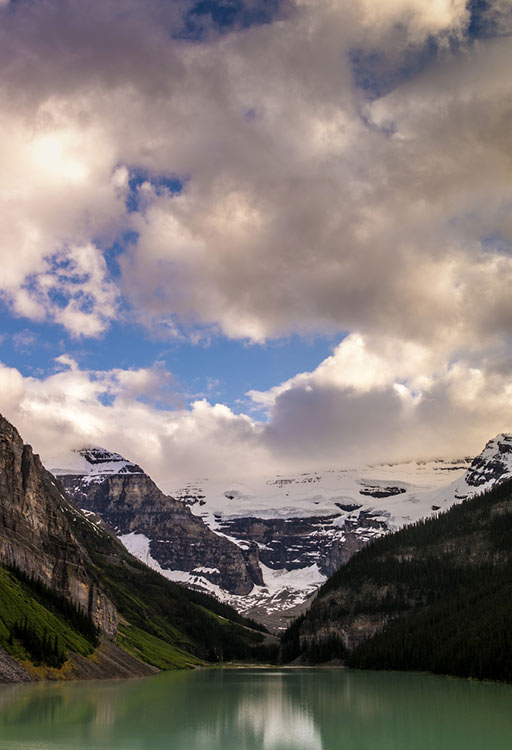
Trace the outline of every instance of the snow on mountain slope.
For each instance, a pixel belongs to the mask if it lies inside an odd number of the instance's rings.
[[[487,443],[484,449],[472,462],[468,470],[460,480],[454,483],[454,499],[460,501],[466,499],[477,493],[485,492],[497,483],[512,477],[512,435],[501,433]]]
[[[461,480],[469,466],[470,458],[457,461],[433,460],[361,467],[357,469],[338,469],[273,477],[245,484],[239,482],[230,484],[204,479],[176,488],[168,487],[169,493],[188,505],[214,531],[241,545],[257,542],[265,587],[256,587],[240,601],[229,600],[231,604],[247,614],[262,620],[268,625],[282,625],[291,614],[296,614],[320,584],[353,554],[371,539],[448,507],[455,502],[454,481]]]
[[[230,603],[240,611],[275,627],[282,627],[292,614],[296,614],[323,581],[353,554],[371,539],[442,510],[512,475],[512,435],[501,434],[487,443],[482,453],[474,459],[415,461],[284,475],[243,483],[201,479],[176,488],[171,481],[164,486],[166,494],[180,501],[212,531],[234,543],[246,554],[248,550],[256,551],[262,584],[255,583],[251,591],[243,595],[234,595],[218,584],[222,560],[206,566],[192,560],[187,570],[170,568],[160,554],[163,541],[155,532],[150,539],[143,530],[130,527],[130,533],[122,533],[120,538],[131,552],[170,579],[209,592]],[[140,468],[119,456],[97,448],[90,448],[46,462],[53,473],[82,475],[88,482],[100,482],[115,473],[143,473]]]
[[[275,570],[266,566],[260,562],[264,583],[260,585],[255,585],[250,593],[244,596],[231,594],[205,577],[205,573],[216,572],[198,566],[191,571],[164,568],[151,554],[151,540],[142,533],[132,532],[118,537],[132,554],[168,579],[186,586],[205,591],[222,601],[231,605],[241,613],[251,617],[255,617],[264,624],[279,629],[283,628],[292,617],[290,613],[301,607],[326,579],[319,569],[317,564],[294,570]]]
[[[357,518],[361,510],[383,518],[391,529],[419,519],[432,510],[431,506],[434,501],[447,502],[450,498],[444,489],[456,479],[460,479],[469,467],[471,459],[466,458],[454,461],[432,460],[365,466],[354,469],[337,469],[268,478],[250,484],[221,482],[205,479],[198,480],[177,488],[169,483],[164,490],[188,505],[212,527],[220,530],[226,520],[251,517],[262,519],[285,519],[337,515],[344,521]]]
[[[50,471],[56,476],[74,475],[83,477],[85,481],[100,482],[106,475],[121,474],[140,474],[144,473],[140,467],[117,454],[98,447],[90,447],[74,451],[70,451],[51,457],[45,461],[46,467],[51,467]]]

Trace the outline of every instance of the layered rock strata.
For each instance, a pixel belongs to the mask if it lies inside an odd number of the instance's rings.
[[[87,553],[74,536],[72,526],[79,511],[69,500],[54,478],[42,465],[30,446],[24,444],[16,429],[0,415],[0,563],[20,569],[24,573],[41,581],[50,588],[69,598],[85,612],[89,614],[94,622],[107,637],[114,639],[117,631],[117,609],[103,592],[99,583],[89,571],[90,561]]]
[[[125,470],[119,473],[69,474],[60,474],[59,479],[80,507],[101,516],[121,537],[133,533],[142,535],[149,539],[149,555],[164,570],[192,572],[199,569],[202,576],[215,585],[234,595],[244,595],[249,593],[255,584],[263,584],[257,545],[253,542],[248,542],[244,549],[223,536],[213,532],[181,502],[163,494],[152,480],[141,471]],[[110,461],[117,454],[108,454]]]

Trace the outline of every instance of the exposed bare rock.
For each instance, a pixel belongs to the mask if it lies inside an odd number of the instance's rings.
[[[512,466],[512,435],[502,434],[489,441],[480,455],[474,459],[465,477],[466,483],[471,487],[477,487],[490,486],[509,477]]]
[[[90,561],[87,553],[77,540],[72,529],[74,520],[79,512],[68,499],[51,474],[44,469],[37,455],[33,454],[31,447],[24,444],[16,429],[0,415],[0,562],[18,568],[28,575],[40,580],[50,588],[68,597],[90,615],[97,626],[110,638],[114,638],[117,630],[117,615],[116,608],[103,592],[98,582],[88,569]]]
[[[201,575],[232,594],[244,595],[250,592],[255,584],[262,584],[262,574],[259,566],[258,549],[256,543],[248,543],[245,550],[225,537],[212,532],[184,503],[163,494],[151,479],[142,472],[122,472],[124,473],[95,475],[93,479],[87,475],[60,475],[60,480],[80,507],[98,514],[122,536],[134,532],[148,537],[151,557],[165,570],[193,572],[196,568],[201,570]]]
[[[396,495],[405,493],[407,491],[405,487],[391,486],[386,487],[384,486],[378,486],[366,485],[358,492],[362,495],[377,498],[382,498],[391,497]]]
[[[285,518],[265,518],[239,517],[224,519],[220,517],[216,520],[221,531],[247,544],[256,542],[259,548],[259,559],[268,567],[274,569],[298,570],[316,564],[325,577],[331,575],[359,549],[365,544],[369,535],[386,532],[386,524],[366,511],[362,511],[353,518],[344,519],[341,525],[342,514],[337,513],[329,515]],[[362,533],[363,528],[368,534]]]
[[[14,659],[6,653],[4,649],[0,645],[0,683],[17,683],[34,681],[33,679],[21,665]]]
[[[160,672],[157,668],[141,661],[107,640],[95,651],[94,659],[84,657],[78,654],[72,654],[73,667],[72,672],[73,679],[106,679],[140,677],[150,676]]]

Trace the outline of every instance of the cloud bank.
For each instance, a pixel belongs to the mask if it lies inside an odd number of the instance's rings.
[[[375,460],[388,461],[471,455],[479,451],[488,438],[503,429],[503,416],[510,404],[512,386],[508,373],[490,372],[468,361],[440,365],[433,376],[423,376],[426,350],[403,347],[396,358],[383,348],[373,352],[359,335],[347,337],[315,371],[301,374],[267,392],[251,392],[254,405],[265,405],[269,418],[260,421],[247,414],[237,414],[223,404],[211,404],[205,399],[195,401],[189,406],[163,407],[154,400],[172,385],[172,378],[159,367],[134,370],[82,371],[73,359],[63,354],[57,361],[55,373],[43,379],[23,377],[16,369],[0,366],[0,409],[47,460],[64,449],[102,444],[141,464],[165,488],[203,475],[234,479],[315,468],[347,467]]]
[[[57,444],[64,428],[74,437],[114,446],[158,472],[170,453],[181,466],[202,465],[217,472],[234,457],[245,470],[314,461],[417,454],[476,451],[491,433],[510,428],[510,336],[512,331],[511,180],[512,81],[507,70],[512,48],[510,3],[496,0],[478,9],[462,0],[353,0],[297,0],[283,4],[268,22],[222,30],[206,25],[192,41],[183,30],[193,4],[130,0],[83,4],[76,0],[24,1],[0,6],[0,95],[1,295],[16,316],[58,322],[74,337],[100,337],[114,320],[126,318],[170,336],[208,333],[257,342],[290,334],[349,333],[332,355],[312,373],[303,373],[265,393],[251,393],[253,406],[267,409],[263,421],[203,402],[169,412],[148,404],[126,386],[135,371],[81,372],[75,366],[38,381],[3,368],[5,410],[35,442]]]

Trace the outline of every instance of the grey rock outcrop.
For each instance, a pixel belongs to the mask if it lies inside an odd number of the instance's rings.
[[[0,646],[0,683],[20,683],[33,681],[33,679],[23,667]]]
[[[509,477],[512,466],[512,435],[505,434],[501,434],[489,441],[480,455],[473,460],[465,478],[466,483],[471,487],[480,487],[492,485]]]
[[[259,561],[257,544],[249,542],[244,549],[222,536],[213,532],[181,502],[163,494],[149,476],[140,471],[118,473],[92,478],[76,474],[61,475],[59,479],[80,507],[98,514],[121,536],[134,532],[145,535],[150,541],[150,555],[164,569],[192,572],[196,569],[201,569],[201,575],[230,593],[240,595],[248,594],[255,585],[263,582]]]
[[[217,522],[220,530],[242,542],[258,544],[260,561],[272,569],[298,570],[316,564],[321,572],[328,577],[333,573],[366,543],[366,538],[360,533],[362,529],[378,534],[386,531],[386,524],[366,511],[362,511],[353,519],[347,519],[342,526],[338,524],[341,514],[285,518],[268,518],[242,517],[227,519],[218,518]]]
[[[79,543],[73,532],[73,522],[79,512],[69,500],[52,475],[44,469],[37,455],[33,454],[31,447],[24,444],[17,430],[0,415],[0,562],[19,569],[70,599],[91,617],[104,634],[113,640],[117,630],[117,610],[102,590],[100,584],[89,571],[90,561],[87,552]]]

